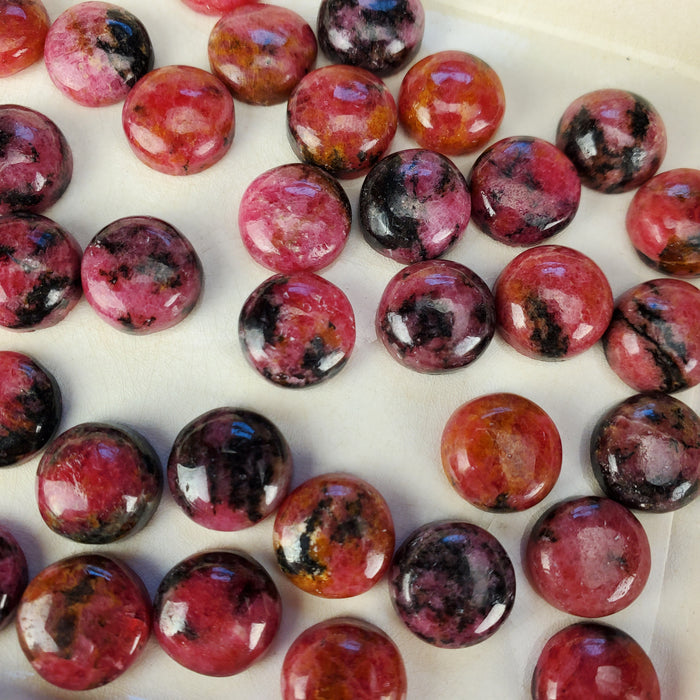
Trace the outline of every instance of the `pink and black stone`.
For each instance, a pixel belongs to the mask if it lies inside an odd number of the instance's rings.
[[[253,526],[274,512],[287,494],[293,471],[293,460],[285,438],[274,424],[262,415],[248,410],[224,407],[212,410],[198,417],[182,429],[176,438],[169,456],[167,467],[168,484],[175,501],[192,520],[207,528],[223,531],[234,531]]]
[[[95,689],[113,681],[128,669],[140,656],[150,635],[152,608],[149,595],[138,575],[128,566],[110,557],[94,554],[81,554],[63,559],[48,566],[29,583],[21,599],[16,616],[16,627],[20,646],[34,669],[43,679],[58,687],[71,691]]]
[[[390,565],[395,542],[393,521],[388,505],[377,489],[359,477],[341,473],[329,473],[312,478],[303,483],[289,494],[278,510],[273,527],[273,546],[281,571],[301,590],[325,598],[346,598],[364,593],[377,583]]]
[[[449,250],[462,236],[470,219],[471,201],[466,181],[454,163],[441,154],[423,149],[409,149],[386,156],[373,167],[364,180],[360,193],[359,214],[364,237],[375,250],[399,262],[408,264],[438,257]]]
[[[44,521],[54,532],[77,542],[88,544],[108,544],[137,532],[145,526],[157,508],[162,490],[163,475],[157,454],[144,438],[133,430],[108,424],[92,422],[77,425],[62,433],[49,444],[40,461],[37,469],[36,490],[39,511]]]
[[[700,476],[700,417],[687,405],[675,397],[662,393],[652,393],[633,396],[617,404],[602,417],[592,433],[590,449],[593,472],[606,495],[628,507],[651,512],[669,512],[685,506],[697,496]]]
[[[511,260],[498,277],[494,290],[498,330],[509,345],[528,357],[544,360],[564,360],[579,354],[593,346],[605,333],[612,316],[614,302],[611,287],[604,273],[591,258],[572,248],[550,244],[528,249]]]
[[[415,263],[398,272],[389,282],[380,300],[375,319],[376,334],[392,357],[404,366],[420,372],[435,373],[464,367],[475,361],[488,347],[495,332],[495,309],[493,296],[485,282],[473,271],[457,262],[445,260],[433,260]]]
[[[670,393],[700,384],[700,290],[688,282],[678,279],[660,278],[641,283],[624,292],[617,300],[609,327],[602,339],[606,358],[613,371],[627,384],[638,392],[660,391]]]
[[[98,107],[121,102],[138,80],[153,68],[154,61],[153,50],[147,30],[137,17],[125,9],[108,2],[91,1],[76,4],[59,15],[49,28],[44,49],[44,60],[51,80],[64,95],[83,106]]]
[[[624,698],[644,700],[660,700],[661,696],[658,678],[652,662],[643,649],[630,635],[615,627],[596,622],[578,622],[561,629],[546,642],[540,654],[532,677],[531,694],[533,700],[590,700],[594,698]]]
[[[62,399],[59,387],[54,377],[33,358],[25,354],[11,351],[0,351],[0,467],[19,464],[29,459],[39,452],[51,439],[59,425],[62,413]]]
[[[616,193],[625,192],[640,186],[655,174],[664,158],[667,144],[665,126],[659,114],[650,102],[635,93],[618,89],[601,89],[583,95],[575,100],[566,108],[557,126],[556,144],[574,164],[585,186],[604,193]]]
[[[44,114],[23,106],[6,104],[0,106],[0,215],[21,211],[40,213],[55,204],[64,193],[71,181],[73,170],[72,151],[62,131]]]
[[[259,0],[182,0],[183,3],[193,10],[208,15],[223,15],[236,9],[241,6],[255,3]]]
[[[419,50],[423,37],[425,25],[425,12],[420,0],[323,0],[320,5],[317,18],[317,35],[322,51],[331,62],[359,66],[378,75],[391,75],[406,67]]]
[[[469,178],[472,208],[472,219],[479,229],[498,241],[513,246],[527,246],[536,244],[550,238],[568,226],[577,212],[580,200],[581,183],[574,165],[557,147],[542,139],[531,137],[511,137],[499,141],[488,148],[478,157],[471,170]]]
[[[203,287],[203,268],[195,250],[183,234],[167,222],[148,216],[131,216],[114,221],[101,230],[90,242],[84,251],[81,268],[82,285],[87,300],[100,317],[114,328],[136,334],[146,334],[168,329],[184,320],[197,304]]]
[[[162,579],[154,598],[154,635],[164,651],[177,662],[188,669],[204,675],[221,677],[234,675],[247,669],[268,649],[276,634],[281,621],[282,605],[279,593],[272,579],[262,565],[247,555],[232,551],[204,551],[193,555],[176,564]]]
[[[412,532],[396,551],[389,573],[389,591],[394,608],[407,628],[425,642],[441,648],[460,648],[474,645],[492,636],[508,618],[515,600],[516,580],[511,560],[498,540],[483,528],[463,521],[441,521],[423,525]]]
[[[269,381],[284,387],[300,388],[317,384],[335,375],[346,365],[355,343],[355,322],[353,310],[345,294],[335,285],[314,273],[300,272],[288,275],[278,274],[265,281],[254,290],[244,304],[239,317],[239,335],[244,353],[254,368]]]
[[[7,626],[12,619],[24,591],[28,583],[28,566],[24,552],[14,536],[7,527],[0,525],[0,630]]]
[[[64,319],[77,303],[82,295],[80,272],[82,252],[78,243],[70,233],[53,221],[41,215],[26,213],[17,213],[0,217],[0,286],[2,293],[0,304],[0,326],[17,331],[31,331],[50,327]]]
[[[392,640],[380,629],[364,620],[347,617],[338,617],[326,620],[304,630],[293,642],[285,655],[281,675],[282,700],[317,700],[321,698],[332,698],[338,700],[406,700],[407,682],[405,667],[399,650]]]
[[[551,605],[567,613],[588,618],[601,617],[621,611],[635,601],[642,591],[649,577],[651,562],[649,542],[641,524],[626,507],[610,499],[590,496],[570,499],[552,506],[539,519],[532,529],[527,539],[524,563],[526,572],[535,590]]]

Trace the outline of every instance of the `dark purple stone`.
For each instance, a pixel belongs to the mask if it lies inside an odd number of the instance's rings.
[[[28,567],[24,552],[12,534],[7,528],[0,526],[0,629],[4,628],[10,622],[22,595],[28,583]]]

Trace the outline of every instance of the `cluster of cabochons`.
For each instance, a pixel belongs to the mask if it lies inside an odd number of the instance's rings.
[[[323,0],[316,35],[332,65],[314,70],[317,37],[303,19],[287,9],[253,3],[184,1],[195,9],[221,15],[208,41],[212,73],[178,65],[155,70],[148,32],[130,12],[104,2],[79,3],[51,24],[39,1],[6,0],[0,8],[22,8],[25,23],[27,50],[0,56],[4,76],[44,58],[52,80],[71,99],[92,107],[124,100],[123,127],[135,154],[156,171],[184,175],[200,172],[224,157],[234,135],[233,97],[258,105],[287,101],[290,140],[302,163],[277,167],[251,182],[238,208],[241,237],[255,260],[277,273],[248,297],[240,316],[241,341],[253,366],[276,384],[298,387],[323,381],[343,367],[355,343],[353,310],[343,292],[316,274],[339,256],[350,230],[350,204],[337,178],[364,177],[359,210],[363,233],[374,249],[406,265],[389,283],[377,312],[376,333],[396,360],[419,372],[437,372],[467,366],[483,353],[497,328],[515,350],[539,359],[567,359],[602,340],[612,368],[640,394],[613,408],[597,427],[590,444],[594,471],[609,499],[581,498],[549,509],[532,529],[525,564],[534,587],[553,605],[579,616],[600,617],[627,606],[640,594],[649,572],[648,544],[640,524],[625,506],[663,513],[691,502],[697,490],[700,419],[669,392],[696,385],[700,293],[683,279],[656,279],[633,288],[614,305],[609,285],[597,264],[574,249],[541,245],[519,254],[500,275],[493,294],[476,273],[455,262],[437,259],[458,241],[470,220],[495,239],[516,247],[541,243],[568,225],[578,209],[581,183],[607,194],[639,188],[627,215],[627,231],[642,260],[670,276],[700,275],[698,171],[683,169],[657,175],[667,143],[661,118],[646,100],[623,90],[601,90],[580,97],[562,114],[555,145],[533,137],[505,138],[483,151],[466,179],[448,157],[483,148],[498,129],[506,104],[497,74],[478,57],[459,51],[442,51],[412,65],[402,82],[397,104],[380,78],[406,67],[420,47],[425,16],[418,0],[377,5]],[[281,433],[261,415],[219,408],[192,421],[176,439],[167,467],[169,489],[184,511],[203,526],[226,531],[249,527],[277,510],[273,542],[280,568],[299,588],[320,596],[343,597],[363,592],[389,571],[391,598],[400,617],[417,636],[440,647],[469,646],[493,634],[508,617],[515,595],[515,576],[506,552],[490,534],[468,523],[436,523],[418,529],[394,552],[393,524],[386,503],[370,484],[344,474],[323,475],[288,494],[292,461]],[[124,331],[152,332],[173,326],[195,307],[203,271],[191,244],[168,223],[147,217],[122,218],[99,233],[82,254],[70,234],[41,214],[63,194],[72,176],[72,158],[64,136],[51,120],[23,106],[0,106],[4,153],[35,153],[29,169],[5,167],[0,178],[0,236],[3,246],[4,326],[24,331],[58,323],[84,293],[101,317]],[[189,669],[212,675],[236,674],[264,652],[279,626],[280,597],[266,572],[246,555],[210,551],[181,562],[163,579],[155,600],[155,632],[164,650]],[[146,525],[159,501],[163,478],[157,457],[139,434],[117,426],[84,423],[53,439],[39,462],[36,493],[42,518],[56,533],[93,544],[113,542]],[[150,628],[150,603],[130,569],[98,555],[56,563],[26,588],[18,621],[19,640],[40,675],[63,687],[95,687],[119,673],[80,653],[76,640],[87,630],[108,593],[122,600],[109,622],[131,635],[121,651],[98,639],[99,656],[119,658],[121,671],[140,653]],[[559,475],[561,447],[555,425],[541,409],[525,398],[503,393],[470,401],[453,414],[442,437],[444,471],[460,494],[478,507],[500,512],[528,508],[545,498]],[[49,443],[60,421],[60,391],[50,374],[27,356],[2,354],[5,465],[26,461]],[[533,679],[533,697],[543,697],[548,683],[591,685],[597,668],[584,651],[590,638],[626,655],[620,666],[640,674],[625,681],[659,694],[653,668],[642,650],[621,631],[590,623],[564,629],[546,645]],[[336,664],[349,634],[373,654],[397,698],[405,694],[405,674],[396,647],[378,630],[358,621],[330,621],[297,641],[284,660],[283,692],[310,676]],[[33,600],[53,590],[56,616],[84,620],[84,629],[53,629],[54,646],[76,664],[71,671],[37,646],[38,626],[46,624]],[[202,101],[215,116],[187,135],[164,128],[164,108],[189,110]],[[15,574],[5,621],[27,585],[26,563],[10,533],[3,534]],[[595,557],[575,548],[580,525],[596,529],[602,521],[616,526]],[[481,120],[460,119],[432,109],[437,102],[479,106]],[[386,156],[399,121],[420,147]],[[355,678],[349,665],[344,682],[359,697],[374,697],[367,678]],[[76,90],[75,78],[81,52],[91,51],[93,71]],[[563,679],[561,649],[578,658],[578,673]],[[558,295],[580,304],[575,317],[547,301]],[[327,659],[319,662],[319,640],[333,639]],[[606,567],[606,588],[585,586]],[[227,631],[212,635],[212,620],[230,622]],[[55,587],[58,576],[71,582],[70,594]],[[478,600],[464,593],[477,583],[484,593]],[[108,489],[100,476],[106,468],[113,475]],[[235,616],[223,600],[239,601]],[[330,119],[351,113],[360,119]],[[529,467],[531,479],[516,478]]]

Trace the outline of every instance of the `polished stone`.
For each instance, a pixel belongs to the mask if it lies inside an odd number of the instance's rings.
[[[43,57],[44,42],[50,25],[50,19],[42,0],[0,0],[0,79],[15,74],[34,64]]]
[[[16,609],[23,593],[28,583],[28,567],[25,555],[21,547],[12,533],[7,527],[0,525],[0,630],[7,626],[13,618]]]
[[[258,2],[258,0],[182,0],[183,3],[192,9],[203,14],[220,16],[232,11],[242,6]]]

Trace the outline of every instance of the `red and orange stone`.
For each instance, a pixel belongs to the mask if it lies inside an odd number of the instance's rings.
[[[407,691],[407,681],[405,667],[399,650],[392,640],[380,629],[364,620],[347,617],[339,617],[323,621],[303,631],[294,641],[285,655],[281,675],[282,700],[321,700],[326,698],[338,700],[405,700]]]
[[[495,393],[479,397],[462,405],[452,415],[445,426],[441,441],[441,453],[443,468],[452,485],[462,497],[480,509],[503,512],[524,510],[537,504],[551,491],[559,476],[562,460],[562,448],[560,436],[555,424],[543,409],[527,398],[509,393]]]
[[[496,132],[502,121],[505,111],[505,93],[498,74],[488,64],[478,57],[463,51],[449,50],[438,52],[426,57],[412,66],[405,75],[400,86],[398,101],[399,120],[406,131],[420,146],[450,156],[457,156],[472,152],[484,146]]]
[[[229,150],[234,137],[235,125],[235,114],[233,98],[224,84],[212,74],[197,67],[181,65],[169,65],[150,71],[131,89],[124,103],[122,114],[122,125],[130,146],[139,159],[154,170],[171,175],[191,175],[204,171],[219,161]]]
[[[44,42],[51,22],[43,2],[39,0],[0,0],[0,78],[8,77],[25,69],[43,58]]]

